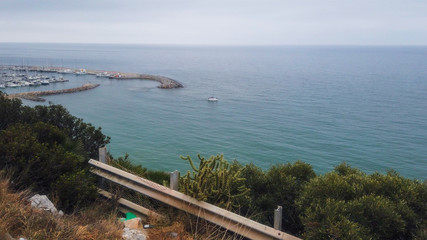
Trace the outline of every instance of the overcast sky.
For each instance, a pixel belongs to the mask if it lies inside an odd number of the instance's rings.
[[[427,0],[255,0],[0,0],[0,42],[55,42],[78,43],[124,43],[147,44],[196,44],[219,45],[385,45],[427,45]]]

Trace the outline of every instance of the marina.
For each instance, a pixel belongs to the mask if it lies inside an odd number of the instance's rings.
[[[11,65],[7,65],[5,66],[0,66],[0,88],[14,88],[27,86],[31,86],[33,87],[43,85],[47,85],[60,82],[65,82],[70,81],[64,78],[64,74],[74,74],[78,76],[83,75],[94,75],[97,77],[121,80],[129,79],[152,80],[160,83],[159,88],[169,89],[172,88],[183,88],[182,84],[172,79],[162,76],[152,75],[148,74],[128,73],[111,71],[97,70],[89,70],[82,68],[78,69],[59,67],[23,66]],[[48,75],[42,75],[44,74],[50,74]]]
[[[66,79],[61,75],[43,75],[41,69],[37,69],[30,67],[6,66],[2,66],[0,69],[0,89],[10,88],[25,87],[34,87],[42,85],[47,85],[55,83],[64,82],[70,81]],[[58,72],[48,71],[51,72],[56,73]]]

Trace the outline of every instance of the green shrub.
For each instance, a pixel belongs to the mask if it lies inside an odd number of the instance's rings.
[[[80,141],[83,145],[86,155],[91,158],[98,159],[98,148],[104,146],[109,143],[110,138],[101,133],[101,128],[96,128],[90,124],[86,123],[81,119],[77,118],[69,113],[63,106],[59,105],[40,106],[40,105],[34,107],[22,106],[22,102],[18,99],[7,99],[0,91],[0,130],[6,129],[10,124],[22,123],[33,124],[39,122],[47,123],[57,127],[63,131],[72,141]]]
[[[57,189],[61,188],[60,183],[65,183],[64,176],[68,176],[68,179],[77,178],[76,173],[81,182],[79,186],[74,188],[69,187],[69,194],[65,195],[57,195],[60,206],[70,209],[82,202],[93,200],[93,198],[81,199],[89,196],[88,194],[81,192],[85,188],[93,190],[95,181],[86,174],[84,178],[81,172],[89,167],[85,158],[64,148],[64,145],[71,146],[78,146],[78,143],[72,144],[66,133],[55,126],[45,123],[40,122],[33,124],[19,124],[11,125],[6,129],[0,132],[0,169],[9,169],[12,173],[13,186],[18,189],[24,189],[29,187],[40,193],[47,194],[52,194],[54,185]]]
[[[198,155],[199,163],[198,167],[195,166],[190,156],[184,157],[180,157],[184,160],[188,161],[193,170],[192,172],[188,171],[185,175],[180,178],[180,191],[199,200],[206,201],[229,210],[236,210],[249,201],[249,190],[245,185],[245,180],[241,175],[241,167],[237,163],[229,164],[223,157],[223,155],[211,156],[208,160]]]
[[[426,228],[427,210],[427,186],[417,181],[404,178],[392,171],[384,175],[377,173],[367,175],[345,164],[341,164],[332,172],[317,177],[304,187],[300,197],[297,201],[301,214],[301,219],[305,226],[304,236],[308,239],[352,239],[356,237],[362,239],[415,239],[420,230]],[[338,228],[344,221],[347,227]]]
[[[31,188],[39,193],[57,195],[60,206],[70,211],[81,203],[90,202],[96,193],[94,185],[95,181],[88,173],[89,166],[87,162],[89,158],[98,158],[98,148],[103,146],[109,142],[109,137],[103,135],[100,128],[96,128],[71,115],[65,108],[59,105],[39,106],[33,107],[23,106],[21,101],[17,99],[7,99],[4,94],[0,92],[0,168],[10,170],[14,188],[20,189]],[[74,183],[79,185],[73,186]]]
[[[159,171],[148,170],[140,165],[132,163],[128,158],[128,154],[127,153],[124,157],[120,157],[116,159],[109,155],[110,160],[111,158],[110,164],[115,167],[126,171],[139,176],[147,179],[151,181],[155,182],[159,184],[169,183],[170,179],[170,177],[168,173],[167,172]]]
[[[83,207],[88,205],[94,201],[98,195],[97,190],[95,183],[95,177],[88,171],[83,169],[79,171],[75,172],[66,173],[60,176],[52,185],[52,193],[55,197],[59,199],[58,208],[67,211],[73,211],[74,208],[79,207]]]
[[[303,226],[299,219],[299,212],[295,205],[295,201],[299,196],[304,185],[316,176],[310,165],[299,161],[294,163],[280,164],[272,166],[268,171],[264,172],[258,167],[252,164],[246,165],[242,172],[243,177],[246,178],[246,185],[251,191],[251,204],[247,211],[259,221],[265,224],[272,226],[274,221],[274,217],[273,210],[282,205],[282,229],[292,233],[298,233],[302,231]]]

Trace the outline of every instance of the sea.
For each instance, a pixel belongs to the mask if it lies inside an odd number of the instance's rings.
[[[236,160],[243,164],[253,163],[265,170],[276,164],[290,163],[300,160],[310,164],[317,174],[325,174],[343,161],[368,173],[393,171],[412,179],[425,180],[427,175],[427,47],[419,46],[195,46],[153,45],[19,43],[0,43],[0,64],[51,66],[151,74],[169,77],[183,84],[183,89],[160,89],[157,82],[146,80],[117,80],[86,75],[64,74],[68,82],[36,87],[7,88],[1,90],[8,93],[77,87],[89,82],[102,84],[97,88],[83,92],[45,97],[46,103],[39,103],[23,100],[24,104],[32,106],[39,104],[62,104],[74,115],[102,129],[103,133],[112,138],[107,148],[115,158],[128,154],[131,161],[153,170],[186,172],[191,166],[179,157],[188,155],[197,160],[198,154],[205,157],[221,154],[229,161]],[[209,96],[218,97],[218,102],[206,101]]]

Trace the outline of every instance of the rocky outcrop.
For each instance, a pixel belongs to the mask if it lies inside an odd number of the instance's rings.
[[[101,85],[100,84],[96,84],[88,83],[89,84],[85,84],[80,87],[76,88],[65,89],[59,90],[37,91],[33,92],[29,92],[21,93],[11,94],[6,97],[11,98],[21,98],[33,101],[42,102],[46,101],[45,100],[45,99],[39,97],[42,96],[52,95],[63,94],[72,93],[89,90],[97,87]]]
[[[29,200],[31,204],[31,207],[46,211],[50,212],[55,215],[60,215],[61,217],[64,213],[62,211],[58,211],[54,205],[48,198],[46,195],[41,195],[37,194],[32,197]]]

